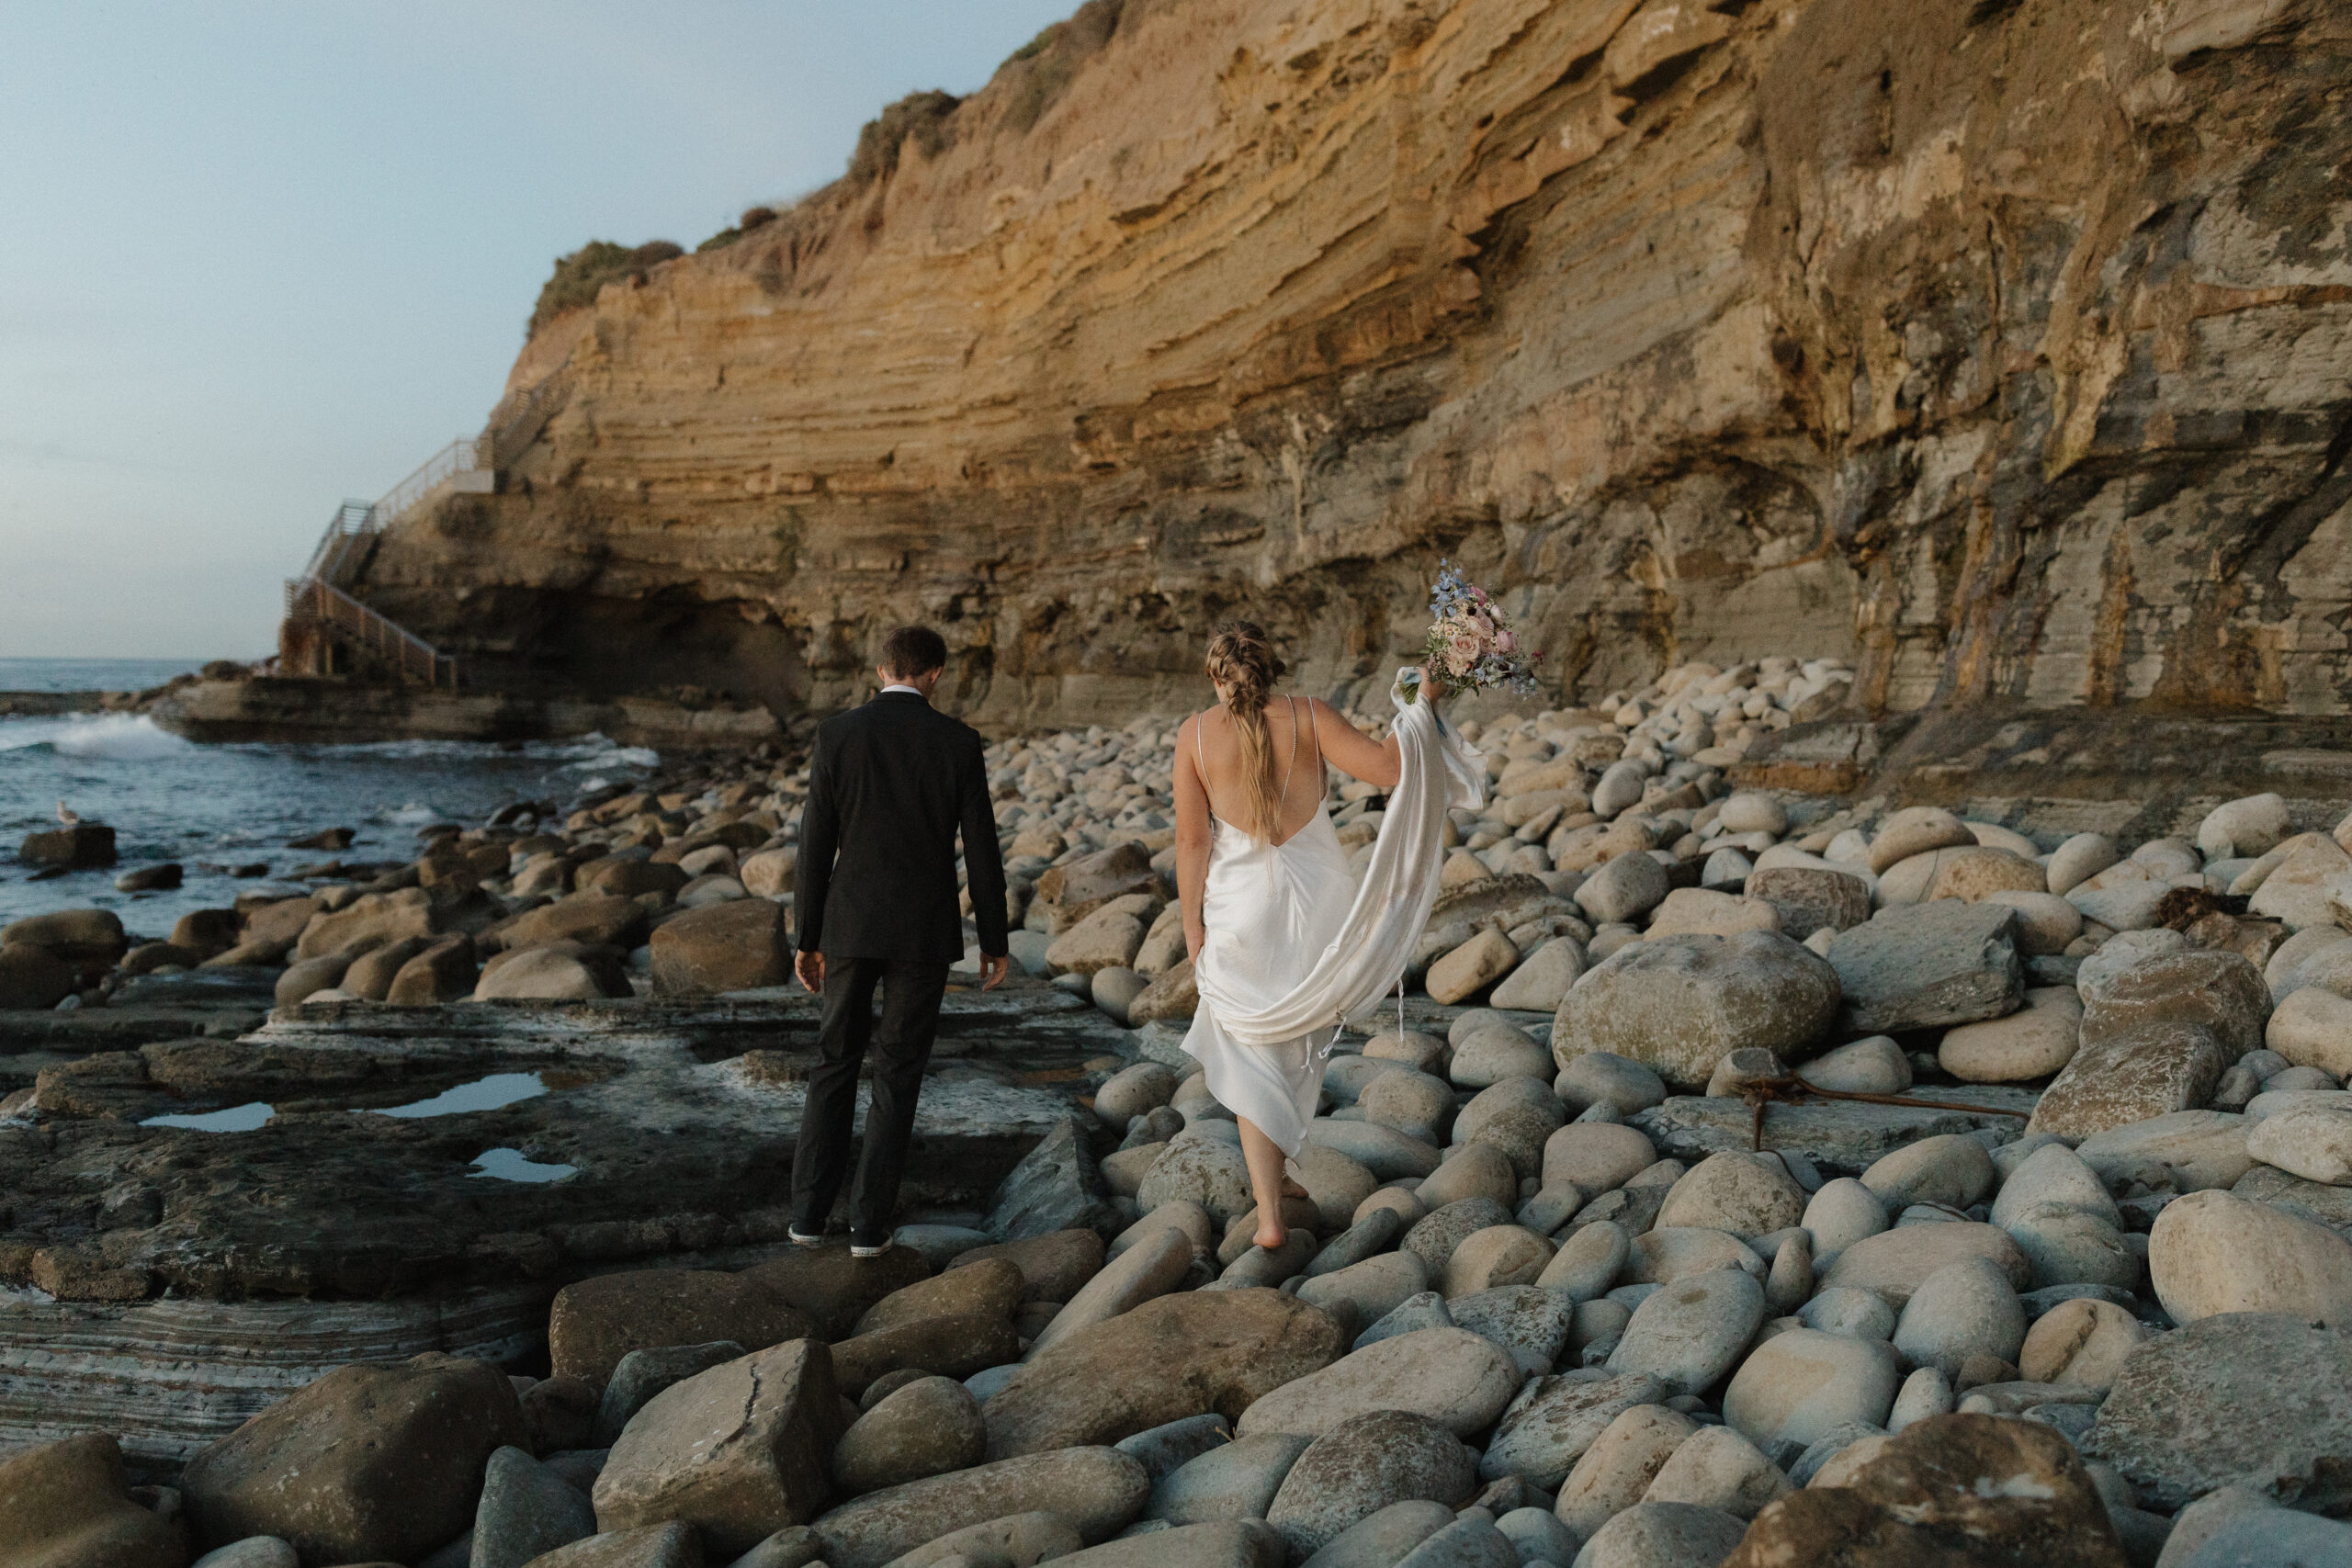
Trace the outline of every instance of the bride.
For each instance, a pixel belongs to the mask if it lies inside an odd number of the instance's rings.
[[[1283,1169],[1306,1141],[1339,1022],[1393,987],[1434,897],[1439,857],[1438,825],[1447,804],[1478,804],[1476,757],[1437,719],[1430,704],[1444,691],[1424,673],[1420,704],[1399,703],[1400,722],[1385,742],[1372,742],[1321,700],[1272,695],[1284,669],[1258,625],[1237,620],[1215,633],[1205,662],[1219,705],[1187,720],[1180,731],[1175,783],[1177,874],[1186,942],[1202,998],[1183,1046],[1199,1063],[1211,1093],[1236,1114],[1258,1214],[1255,1244],[1272,1249],[1286,1240],[1281,1198],[1306,1195]],[[1360,889],[1324,805],[1329,765],[1384,790],[1397,789],[1375,856],[1389,863]],[[1432,753],[1452,776],[1450,795],[1425,788],[1407,745]],[[1415,820],[1398,825],[1399,805]]]

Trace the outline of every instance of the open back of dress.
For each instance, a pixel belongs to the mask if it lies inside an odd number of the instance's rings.
[[[1306,824],[1280,843],[1260,842],[1212,812],[1212,851],[1204,890],[1204,940],[1197,967],[1213,972],[1220,995],[1247,999],[1253,1009],[1274,1007],[1310,973],[1348,917],[1356,888],[1326,806],[1320,803]],[[1197,1007],[1183,1048],[1200,1062],[1208,1088],[1221,1104],[1255,1124],[1287,1153],[1295,1154],[1317,1109],[1323,1073],[1337,1030],[1330,1025],[1272,1045],[1243,1044],[1220,1027],[1212,1007]],[[1299,727],[1294,711],[1294,763]]]

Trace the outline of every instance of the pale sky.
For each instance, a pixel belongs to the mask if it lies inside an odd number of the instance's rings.
[[[277,4],[0,0],[0,657],[252,658],[272,650],[284,577],[298,570],[341,498],[375,498],[449,440],[478,430],[522,341],[522,326],[554,258],[591,239],[696,244],[752,203],[781,203],[840,175],[861,125],[888,102],[921,87],[966,93],[1077,0],[285,0]]]

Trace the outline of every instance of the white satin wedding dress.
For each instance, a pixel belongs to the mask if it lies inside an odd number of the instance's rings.
[[[1204,891],[1204,942],[1194,970],[1200,1002],[1184,1043],[1216,1100],[1295,1156],[1319,1106],[1322,1078],[1340,1022],[1374,1006],[1399,979],[1438,892],[1444,811],[1484,804],[1484,762],[1425,702],[1408,703],[1394,693],[1401,767],[1363,876],[1355,879],[1324,804],[1304,827],[1279,844],[1262,843],[1212,813],[1212,852]]]

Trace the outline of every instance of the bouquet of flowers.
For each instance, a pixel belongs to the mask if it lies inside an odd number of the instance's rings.
[[[1454,688],[1483,689],[1504,685],[1524,694],[1537,690],[1534,668],[1542,655],[1521,653],[1518,635],[1484,589],[1466,581],[1458,570],[1442,560],[1430,604],[1433,620],[1422,650],[1422,664],[1430,675]],[[1421,671],[1408,671],[1405,682],[1407,701],[1418,696]]]

